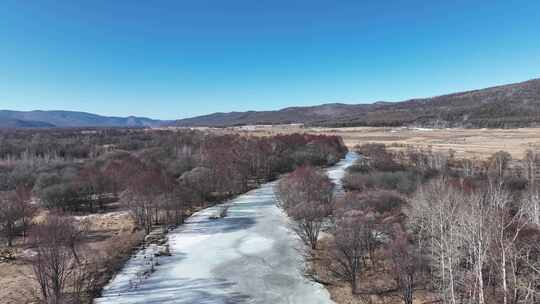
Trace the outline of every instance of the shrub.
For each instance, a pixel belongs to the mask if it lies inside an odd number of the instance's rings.
[[[414,192],[419,181],[418,175],[414,172],[396,171],[398,172],[373,172],[369,174],[348,172],[344,178],[343,182],[346,189],[359,191],[363,191],[373,189],[395,190],[407,194]]]
[[[362,201],[362,205],[363,205],[379,213],[384,213],[401,210],[401,208],[405,203],[399,194],[389,191],[376,191],[368,194]]]
[[[349,193],[336,207],[336,209],[352,209],[366,211],[373,211],[382,214],[392,212],[400,211],[402,207],[406,202],[398,193],[392,191],[380,190],[375,190],[362,193]]]
[[[528,184],[528,180],[524,177],[513,176],[509,176],[504,178],[504,184],[505,188],[512,192],[515,192],[525,190]]]
[[[366,144],[356,147],[356,151],[364,156],[368,158],[369,167],[376,170],[380,171],[391,172],[399,171],[403,170],[403,166],[394,160],[394,155],[386,150],[386,146],[383,144],[372,143],[370,144]]]
[[[42,204],[45,208],[52,209],[60,209],[63,211],[82,211],[84,206],[86,202],[82,197],[80,190],[76,185],[69,183],[61,183],[46,188],[42,191],[41,196],[41,200]]]

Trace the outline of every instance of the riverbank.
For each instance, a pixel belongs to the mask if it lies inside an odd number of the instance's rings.
[[[217,211],[218,206],[208,208],[196,213],[186,221],[184,225],[169,233],[169,247],[171,256],[154,257],[154,248],[137,253],[103,291],[103,296],[94,302],[99,303],[273,303],[332,303],[328,292],[320,284],[310,281],[304,276],[305,268],[305,260],[301,253],[303,246],[291,230],[292,223],[276,205],[276,199],[274,195],[275,180],[228,202],[228,214],[225,218],[213,220],[209,217]],[[346,168],[354,158],[351,153],[347,158],[328,170],[330,176],[338,181]]]

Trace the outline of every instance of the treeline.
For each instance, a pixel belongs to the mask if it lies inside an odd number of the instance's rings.
[[[332,235],[328,238],[311,238],[317,245],[307,242],[314,250],[317,278],[323,282],[348,282],[358,301],[369,299],[385,303],[399,296],[403,303],[410,304],[422,294],[422,299],[444,303],[538,303],[540,299],[540,203],[538,185],[540,154],[529,151],[524,159],[515,160],[506,152],[498,152],[486,160],[458,159],[452,151],[444,153],[410,148],[405,151],[394,152],[379,144],[368,144],[355,148],[361,157],[348,171],[343,180],[347,193],[344,198],[329,203],[325,195],[310,195],[314,186],[325,193],[328,180],[321,182],[302,169],[291,175],[289,181],[280,186],[279,191],[285,202],[301,201],[304,206],[299,219],[295,207],[289,212],[298,222],[298,229],[318,232],[325,228]],[[296,189],[290,189],[293,181]],[[385,284],[374,284],[382,280]]]
[[[180,182],[197,194],[199,200],[209,200],[224,194],[229,195],[246,191],[258,181],[270,179],[303,163],[318,165],[336,162],[344,153],[345,149],[339,138],[334,137],[303,135],[280,135],[270,138],[241,137],[236,135],[216,135],[193,131],[160,131],[108,129],[104,130],[55,130],[34,132],[16,131],[1,136],[0,171],[0,191],[9,191],[18,188],[30,189],[34,195],[46,208],[59,208],[65,211],[94,212],[127,188],[132,178],[142,172],[157,172],[165,179],[175,183]]]
[[[367,113],[354,118],[340,119],[312,122],[305,125],[316,127],[341,128],[352,127],[408,127],[445,128],[500,128],[504,129],[534,127],[538,127],[540,122],[538,110],[531,111],[525,110],[523,113],[506,114],[498,116],[483,113],[487,110],[483,109],[477,113],[472,113],[468,110],[456,112],[451,112],[443,114],[438,110],[434,110],[433,113],[417,113],[401,111],[392,111]],[[489,109],[495,109],[501,105],[494,106]]]
[[[36,300],[48,303],[78,303],[87,301],[95,295],[141,237],[151,232],[154,227],[163,227],[165,231],[171,226],[179,225],[193,210],[246,191],[297,167],[307,165],[319,166],[334,164],[348,152],[339,137],[295,134],[266,137],[250,137],[235,135],[220,135],[207,132],[187,130],[165,130],[108,129],[104,130],[55,130],[39,132],[14,131],[2,134],[0,165],[0,236],[8,247],[16,245],[15,240],[28,236],[27,240],[16,244],[35,251],[36,255],[29,259],[34,271],[33,277],[40,289],[35,295]],[[88,224],[75,219],[71,215],[83,215],[110,210],[128,210],[140,232],[117,239],[111,245],[108,256],[89,253],[84,243],[88,235]],[[35,224],[32,220],[40,210],[49,210],[48,215]]]

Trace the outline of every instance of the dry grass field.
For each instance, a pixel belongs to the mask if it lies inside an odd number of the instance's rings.
[[[300,132],[338,135],[342,137],[346,145],[350,148],[358,144],[371,143],[383,143],[394,149],[403,149],[408,146],[423,147],[431,146],[434,151],[447,151],[451,149],[455,151],[457,157],[466,158],[484,159],[496,152],[502,150],[509,152],[514,159],[521,159],[527,149],[540,150],[540,128],[498,129],[438,129],[375,127],[331,128],[311,128],[298,125],[288,125],[286,126],[253,126],[229,128],[218,131],[253,135],[266,136],[281,133],[291,133]]]

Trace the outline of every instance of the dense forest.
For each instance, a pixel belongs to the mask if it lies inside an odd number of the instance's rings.
[[[181,224],[191,212],[256,187],[260,183],[274,179],[279,175],[305,165],[316,166],[331,165],[343,157],[347,151],[340,138],[331,136],[305,135],[296,134],[267,137],[250,137],[235,135],[222,135],[189,130],[101,129],[54,129],[39,131],[1,131],[0,136],[0,237],[3,242],[0,259],[9,263],[19,260],[30,267],[29,276],[35,289],[25,293],[25,298],[44,303],[84,303],[99,293],[100,289],[129,255],[132,249],[156,229],[164,231]],[[89,228],[88,215],[103,213],[111,211],[126,211],[134,224],[133,230],[115,234],[107,248],[94,249],[86,243],[97,235]]]

